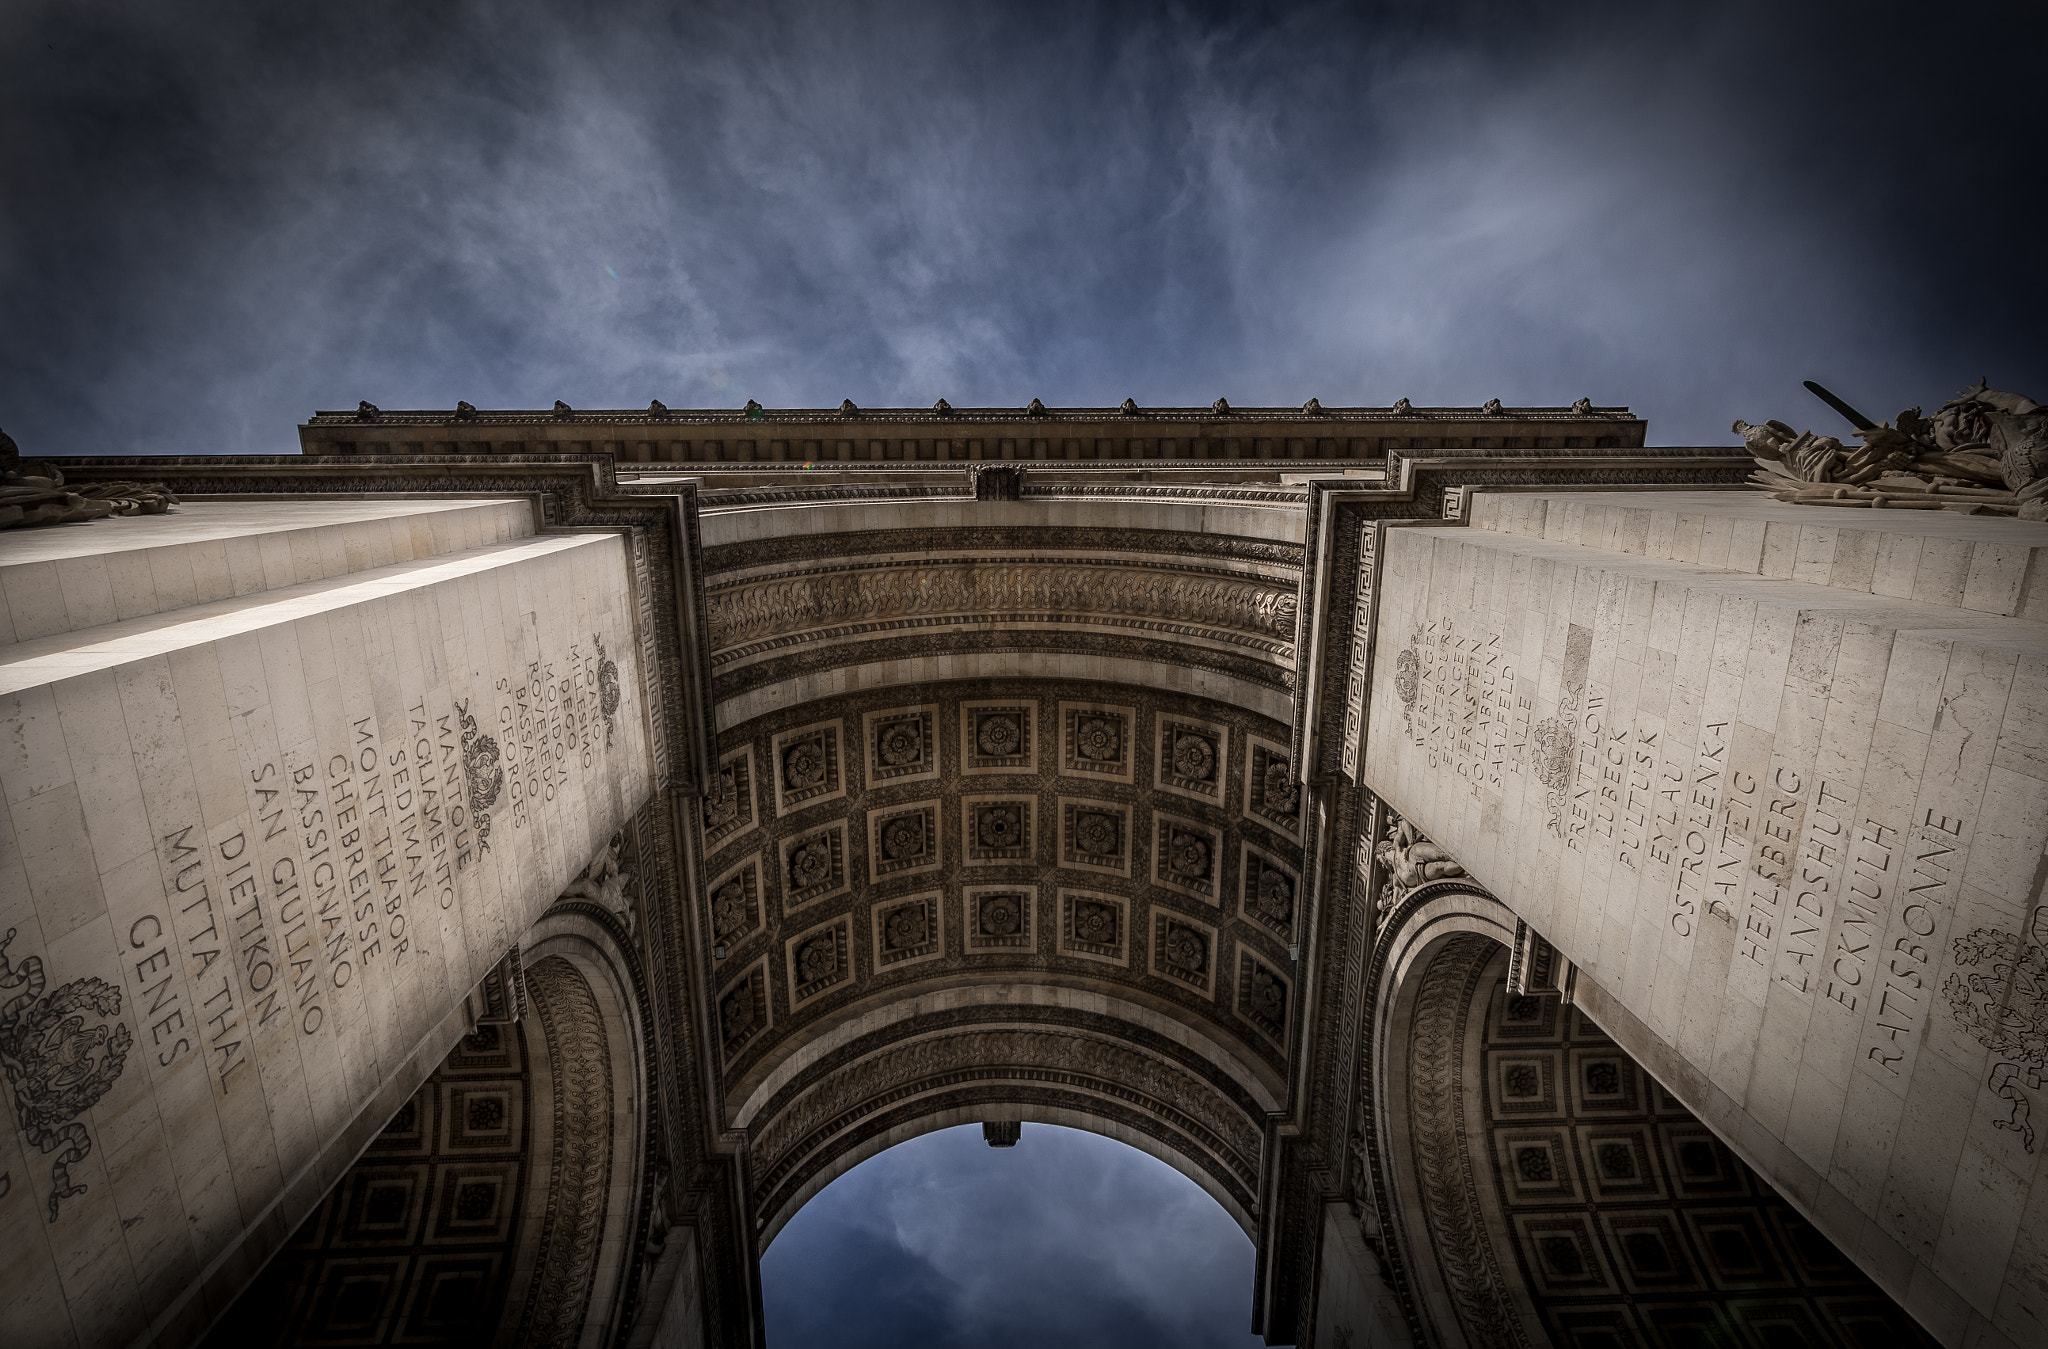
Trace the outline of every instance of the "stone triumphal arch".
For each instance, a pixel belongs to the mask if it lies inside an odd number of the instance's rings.
[[[9,1343],[759,1344],[758,1255],[807,1199],[868,1155],[935,1128],[978,1121],[998,1143],[1032,1120],[1089,1128],[1148,1151],[1204,1187],[1257,1245],[1249,1318],[1272,1344],[2031,1343],[2048,1333],[2048,1186],[2038,1185],[2048,818],[2048,526],[1937,510],[1848,514],[1754,492],[1746,453],[1644,446],[1645,425],[1620,408],[1324,409],[907,409],[317,413],[292,456],[26,460],[8,465],[25,526],[0,534],[5,737],[0,1039],[15,1122],[0,1167]]]

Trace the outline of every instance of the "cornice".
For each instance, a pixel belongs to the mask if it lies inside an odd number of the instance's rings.
[[[1221,414],[1213,407],[1075,407],[1032,409],[1016,407],[934,408],[891,407],[887,408],[675,409],[398,409],[316,410],[303,426],[309,428],[398,426],[467,428],[542,426],[559,430],[564,439],[580,428],[639,426],[650,428],[715,427],[739,430],[785,426],[887,427],[916,425],[930,428],[1012,426],[1027,428],[1103,424],[1126,429],[1147,424],[1195,425],[1227,429],[1284,424],[1307,428],[1358,425],[1430,424],[1447,421],[1499,424],[1517,422],[1572,423],[1640,423],[1627,406],[1407,407],[1359,405],[1307,411],[1299,406],[1233,407]]]

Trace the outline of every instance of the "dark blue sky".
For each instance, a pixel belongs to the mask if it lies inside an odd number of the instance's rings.
[[[1818,378],[1876,417],[1939,401],[1977,376],[2048,399],[2043,203],[2043,5],[1393,1],[1375,4],[743,4],[202,0],[0,0],[0,422],[29,453],[284,452],[315,407],[646,405],[930,404],[1301,402],[1623,403],[1649,417],[1654,444],[1727,443],[1735,415],[1843,430],[1799,385]],[[1030,1127],[1015,1153],[988,1153],[971,1130],[938,1135],[876,1158],[813,1202],[769,1252],[770,1314],[782,1344],[853,1342],[848,1298],[872,1308],[873,1343],[1244,1343],[1251,1251],[1215,1204],[1141,1154],[1086,1136]]]
[[[1211,1197],[1165,1164],[1114,1140],[1066,1128],[1027,1124],[1015,1149],[989,1149],[976,1125],[942,1130],[900,1145],[861,1164],[815,1197],[779,1235],[763,1259],[764,1300],[770,1349],[1043,1349],[1256,1349],[1264,1342],[1249,1331],[1254,1260],[1252,1243]]]
[[[246,0],[10,0],[0,6],[0,422],[31,452],[288,451],[294,425],[316,407],[498,405],[778,405],[988,403],[1370,402],[1626,402],[1648,416],[1656,443],[1726,443],[1734,415],[1831,423],[1798,383],[1816,377],[1879,416],[1941,399],[1977,375],[2043,396],[2041,5],[1453,3],[1263,5],[446,3],[265,4]]]

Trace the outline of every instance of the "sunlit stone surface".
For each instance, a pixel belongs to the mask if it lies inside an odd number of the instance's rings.
[[[211,1279],[246,1277],[379,1126],[365,1109],[407,1095],[461,1032],[463,995],[508,951],[652,784],[624,547],[616,535],[536,536],[526,502],[193,503],[173,515],[0,536],[0,579],[14,640],[0,652],[0,771],[11,835],[0,865],[0,917],[13,984],[47,998],[16,1012],[36,1027],[9,1048],[9,1082],[28,1128],[5,1136],[5,1322],[59,1339],[111,1344],[199,1313],[194,1294]]]
[[[1577,967],[1576,998],[1785,1192],[1834,1225],[1836,1239],[1941,1334],[1989,1322],[2021,1342],[2042,1333],[2042,1129],[2039,1037],[2048,1025],[2038,964],[2048,928],[2040,877],[2048,803],[2048,526],[1940,513],[1811,510],[1722,493],[1478,494],[1467,527],[1386,531],[1364,777]]]

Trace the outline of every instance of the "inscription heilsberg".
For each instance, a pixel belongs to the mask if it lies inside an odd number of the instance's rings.
[[[1968,821],[1927,808],[1860,805],[1857,787],[1774,755],[1772,735],[1727,719],[1700,717],[1696,733],[1667,737],[1664,719],[1639,711],[1616,716],[1606,689],[1588,677],[1592,633],[1576,624],[1568,629],[1557,715],[1537,721],[1534,692],[1522,682],[1501,637],[1442,615],[1416,628],[1396,660],[1395,691],[1403,704],[1404,738],[1423,753],[1428,768],[1453,775],[1474,796],[1498,794],[1510,778],[1532,777],[1545,788],[1546,830],[1573,851],[1601,852],[1659,892],[1670,932],[1688,942],[1708,917],[1736,928],[1736,985],[1745,966],[1755,973],[1754,996],[1772,981],[1862,1023],[1858,1062],[1887,1079],[1909,1075],[1929,1002],[1930,961],[1945,940],[1955,900],[1954,874]]]

